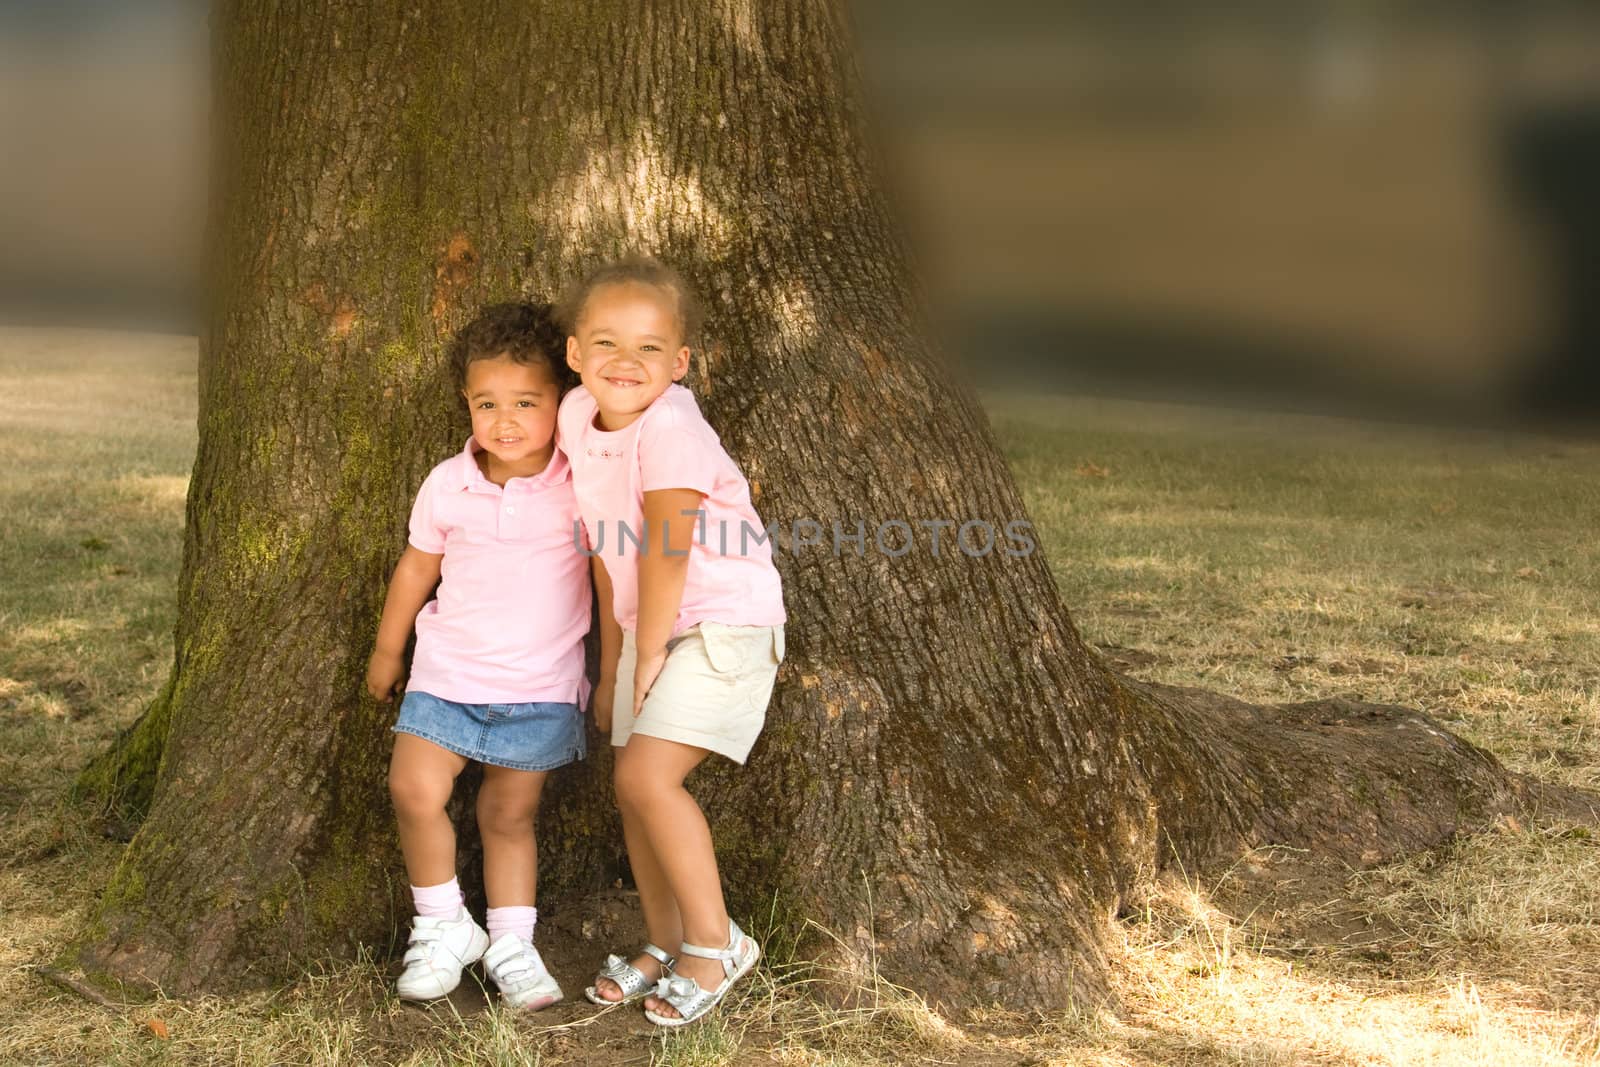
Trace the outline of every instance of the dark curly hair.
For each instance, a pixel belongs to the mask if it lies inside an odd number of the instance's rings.
[[[656,288],[672,295],[683,336],[686,342],[695,336],[700,326],[700,307],[693,290],[676,270],[653,258],[641,255],[630,255],[621,259],[604,264],[587,275],[564,294],[554,312],[556,322],[567,335],[574,334],[585,305],[595,289],[608,285],[632,283]]]
[[[546,368],[562,394],[577,384],[578,377],[567,365],[565,355],[565,335],[556,322],[551,305],[526,302],[506,302],[483,307],[477,316],[458,331],[447,348],[447,355],[457,390],[465,388],[467,368],[474,361],[507,357],[520,364]]]

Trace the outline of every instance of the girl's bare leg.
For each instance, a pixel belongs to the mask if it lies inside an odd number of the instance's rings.
[[[485,890],[489,907],[533,906],[536,898],[537,854],[535,824],[541,793],[549,772],[531,772],[486,765],[476,804],[477,822],[482,840]]]
[[[398,825],[400,841],[410,884],[421,887],[439,885],[456,877],[456,842],[454,829],[445,811],[457,777],[468,761],[463,757],[415,735],[398,732],[391,761],[389,785]]]
[[[723,948],[727,942],[729,925],[709,826],[698,804],[683,786],[686,776],[710,754],[704,749],[635,733],[617,757],[616,792],[625,820],[632,817],[651,851],[681,918],[682,941],[709,948]],[[680,955],[675,972],[698,981],[702,988],[714,989],[725,979],[720,961]],[[677,1011],[664,1001],[650,997],[645,1005],[662,1015],[673,1016]]]
[[[649,940],[674,956],[682,939],[682,927],[678,907],[654,849],[640,819],[623,804],[618,796],[629,863],[639,894]],[[630,962],[650,979],[660,978],[662,967],[655,958],[641,953]],[[600,978],[595,985],[599,995],[610,1000],[619,1000],[623,993],[611,979]],[[633,741],[630,737],[629,745],[616,749],[616,776],[620,775]]]

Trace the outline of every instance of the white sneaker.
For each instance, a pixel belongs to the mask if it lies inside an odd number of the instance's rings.
[[[483,957],[486,969],[507,1004],[513,1007],[538,1010],[562,1000],[563,992],[543,962],[537,950],[531,943],[514,933],[507,933],[498,938]]]
[[[419,916],[414,917],[409,938],[409,947],[404,956],[405,969],[397,981],[397,994],[405,1000],[430,1000],[446,996],[458,986],[463,968],[481,958],[488,944],[488,935],[472,918],[464,905],[453,919]]]

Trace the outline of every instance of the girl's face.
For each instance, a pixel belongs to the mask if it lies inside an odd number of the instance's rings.
[[[589,294],[567,343],[567,360],[597,402],[602,429],[619,430],[634,422],[671,384],[683,378],[688,371],[690,350],[684,343],[682,329],[672,295],[653,286],[637,283],[620,283],[600,286]]]
[[[495,358],[474,360],[467,365],[464,395],[470,410],[475,441],[487,452],[500,461],[510,478],[541,472],[552,456],[560,390],[547,369],[519,363],[506,356]]]

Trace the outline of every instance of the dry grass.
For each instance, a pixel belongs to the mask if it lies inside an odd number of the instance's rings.
[[[831,974],[796,960],[770,960],[713,1021],[676,1035],[655,1034],[633,1014],[566,1005],[531,1019],[474,1007],[404,1008],[387,995],[386,966],[370,959],[335,965],[273,994],[97,1007],[37,973],[80,928],[121,847],[63,799],[73,771],[156,693],[170,662],[172,589],[181,541],[182,491],[193,449],[194,346],[191,340],[0,330],[0,505],[0,804],[0,1063],[235,1064],[957,1064],[1583,1064],[1600,1062],[1600,845],[1580,827],[1514,825],[1402,863],[1271,896],[1252,909],[1239,885],[1279,858],[1253,855],[1221,881],[1164,880],[1113,931],[1121,943],[1116,1014],[988,1012],[958,1026],[881,977],[870,959],[841,962]],[[1121,403],[990,398],[998,429],[1022,482],[1064,595],[1086,633],[1135,674],[1279,701],[1344,692],[1428,708],[1517,767],[1576,784],[1600,780],[1600,619],[1595,446]],[[847,1008],[806,994],[821,980],[856,990]]]

